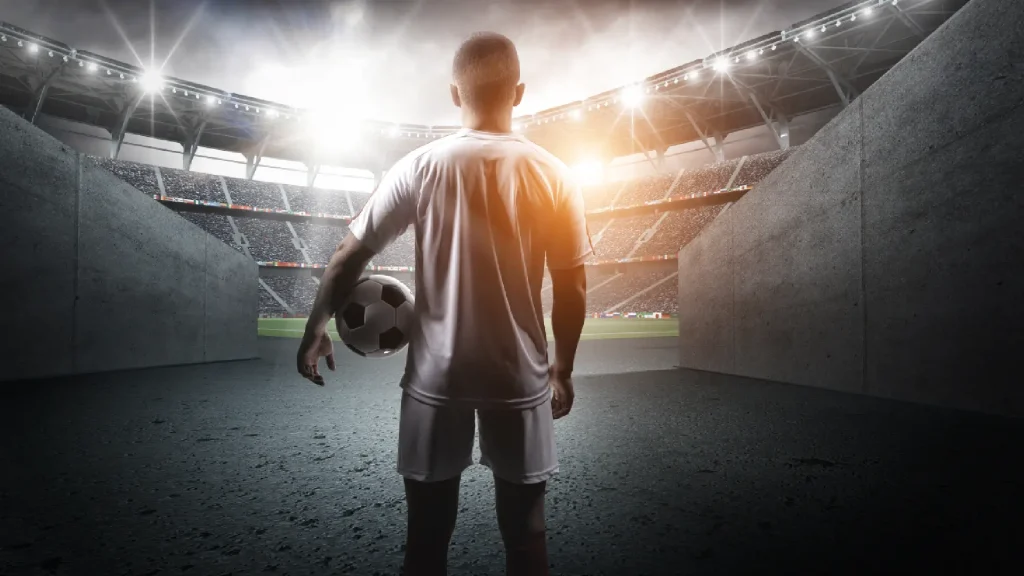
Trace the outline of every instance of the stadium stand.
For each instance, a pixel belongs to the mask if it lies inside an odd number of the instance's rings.
[[[234,218],[240,232],[245,235],[248,242],[250,252],[255,260],[265,262],[305,262],[301,252],[294,247],[292,235],[285,222],[254,218]]]
[[[678,312],[678,278],[674,278],[655,287],[639,296],[634,300],[627,303],[622,309],[615,312],[625,313],[634,312],[640,313],[651,312],[658,312],[675,316]]]
[[[259,294],[259,315],[282,315],[287,314],[287,310],[282,307],[261,285],[258,292]]]
[[[664,198],[672,185],[676,174],[659,174],[642,177],[627,183],[622,193],[614,202],[615,207],[633,206]]]
[[[695,169],[683,171],[672,187],[669,196],[678,196],[717,191],[725,188],[739,163],[739,158]]]
[[[735,173],[734,186],[755,185],[791,155],[793,149],[748,156],[737,174],[738,159],[671,174],[658,174],[590,187],[583,191],[587,210],[633,206],[667,197],[723,190]],[[675,255],[725,208],[721,205],[673,210],[663,217],[661,213],[617,217],[592,224],[592,233],[604,232],[595,239],[595,254],[590,261]],[[325,265],[348,230],[345,226],[293,223],[294,230],[308,248],[309,263],[293,242],[293,235],[285,222],[265,219],[254,213],[252,217],[233,217],[240,233],[245,235],[252,258],[262,262],[288,262]],[[273,210],[286,209],[280,190],[284,189],[291,211],[347,216],[362,209],[370,195],[357,192],[339,192],[231,178],[224,178],[233,204]],[[662,273],[629,271],[604,286],[600,285],[617,273],[610,267],[588,267],[589,313],[602,313],[665,277]],[[166,196],[203,201],[226,202],[220,177],[162,167],[159,171]],[[312,280],[286,276],[266,276],[268,285],[299,314],[307,314],[317,287]],[[676,313],[677,281],[671,280],[643,294],[618,313],[647,312]],[[131,162],[97,159],[110,171],[146,193],[160,194],[156,168]],[[415,265],[414,234],[410,230],[373,260],[372,266],[402,267]],[[243,248],[233,240],[233,230],[225,215],[182,211],[180,215],[239,251]],[[288,312],[261,289],[260,313],[276,316]],[[541,294],[545,314],[550,314],[552,295],[547,278]],[[653,236],[641,245],[636,242],[657,223]]]
[[[600,314],[647,289],[674,272],[670,269],[654,271],[627,272],[595,290],[588,291],[587,300],[588,314]],[[641,310],[631,303],[626,307],[630,310],[614,310],[622,312],[656,312],[661,310]],[[671,290],[675,290],[676,282],[664,282],[660,287],[669,286]]]
[[[610,267],[587,267],[586,270],[588,292],[594,290],[604,282],[616,275],[614,268]],[[550,316],[552,310],[553,294],[551,287],[550,277],[546,276],[542,286],[541,293],[542,307],[546,316]]]
[[[263,276],[263,281],[279,296],[292,307],[296,314],[307,314],[311,311],[318,287],[314,280],[307,276],[287,275]]]
[[[588,187],[583,190],[585,209],[589,211],[610,207],[617,195],[627,183],[620,181],[605,183]]]
[[[626,257],[632,250],[640,236],[650,228],[658,219],[658,215],[652,214],[638,216],[618,217],[613,219],[607,226],[599,238],[595,240],[594,245],[595,254],[591,259],[596,260],[622,259]]]
[[[280,189],[277,184],[265,182],[231,178],[225,180],[233,204],[238,205],[274,210],[281,210],[285,209]]]
[[[166,168],[160,168],[160,174],[163,181],[165,195],[178,198],[226,203],[227,201],[223,193],[222,184],[219,177],[195,172],[187,172],[182,170]]]
[[[132,186],[148,195],[160,195],[160,190],[154,166],[139,164],[132,162],[112,160],[113,159],[98,157],[94,159],[102,166]]]
[[[242,248],[233,239],[233,231],[226,217],[221,215],[205,213],[181,211],[178,214],[233,248],[242,252]]]
[[[357,192],[347,192],[352,205],[353,215],[354,216],[358,214],[368,201],[370,194]]]
[[[292,211],[314,214],[319,213],[346,216],[350,216],[350,210],[345,192],[323,190],[319,189],[308,189],[290,185],[283,185]]]
[[[326,265],[336,249],[348,231],[347,227],[341,226],[329,226],[313,224],[295,223],[293,225],[296,232],[303,240],[309,249],[309,255],[312,264]]]
[[[747,157],[736,178],[733,184],[734,187],[741,186],[753,185],[761,181],[795,151],[796,147],[785,150],[768,152]]]
[[[374,258],[372,262],[374,266],[413,266],[415,262],[415,236],[412,230],[408,230],[393,243]]]
[[[660,223],[654,235],[646,242],[640,245],[632,257],[657,256],[675,254],[692,239],[723,210],[724,205],[712,205],[669,212]]]

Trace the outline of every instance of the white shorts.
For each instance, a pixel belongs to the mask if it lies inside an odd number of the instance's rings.
[[[405,478],[425,482],[436,482],[456,477],[472,464],[476,417],[479,418],[481,464],[490,468],[496,477],[511,483],[528,484],[546,481],[558,472],[551,406],[550,400],[534,408],[522,410],[476,410],[464,407],[426,405],[403,392],[399,429],[398,472]]]

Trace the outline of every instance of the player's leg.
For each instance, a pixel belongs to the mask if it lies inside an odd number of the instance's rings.
[[[398,471],[405,479],[405,489],[408,508],[408,522],[406,548],[403,573],[407,576],[433,576],[446,574],[447,553],[457,514],[460,473],[471,464],[475,426],[473,409],[431,406],[422,403],[403,393],[399,432]]]
[[[479,411],[480,427],[481,463],[493,469],[496,485],[496,510],[500,529],[506,550],[507,575],[548,575],[544,502],[547,480],[557,473],[558,467],[550,402],[546,402],[540,406],[527,410],[505,411]]]
[[[514,484],[495,476],[496,496],[496,508],[499,527],[506,551],[506,572],[508,576],[544,576],[549,575],[544,505],[546,482],[527,484]]]
[[[447,572],[447,553],[456,522],[460,476],[437,482],[421,482],[405,478],[405,489],[408,508],[408,519],[407,536],[403,572],[404,576],[445,576]]]

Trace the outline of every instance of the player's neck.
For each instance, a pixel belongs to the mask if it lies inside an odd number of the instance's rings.
[[[511,114],[506,112],[491,114],[483,114],[464,110],[462,121],[463,127],[475,131],[500,134],[508,133],[512,133],[512,127]]]

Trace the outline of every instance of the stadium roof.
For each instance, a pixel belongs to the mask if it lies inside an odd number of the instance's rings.
[[[848,104],[960,8],[968,0],[866,0],[846,4],[789,27],[680,66],[624,87],[516,120],[517,128],[568,162],[585,157],[605,160],[642,152],[652,159],[671,146],[700,140],[721,159],[721,141],[727,134],[758,126],[769,129],[781,149],[788,147],[788,119],[830,107]],[[312,179],[320,162],[381,170],[426,141],[452,133],[457,127],[371,121],[332,124],[332,118],[314,117],[306,111],[173,78],[150,77],[142,68],[77,49],[0,21],[0,102],[34,121],[40,113],[105,128],[111,133],[111,157],[117,157],[126,132],[181,143],[187,170],[198,146],[242,153],[248,158],[250,178],[263,156],[306,162]],[[354,137],[347,149],[318,150],[311,133],[326,126],[330,132]]]

